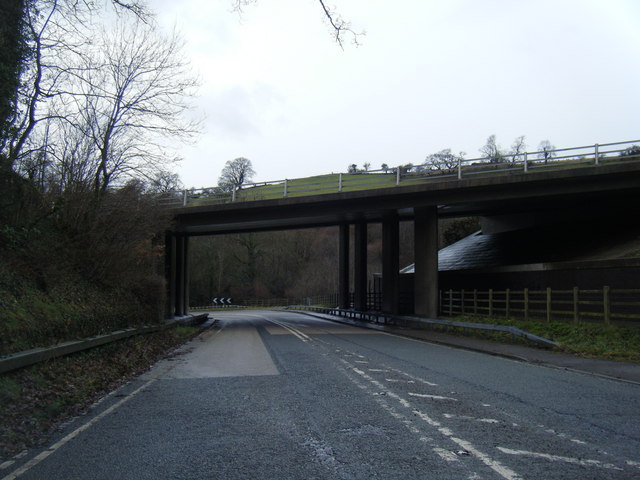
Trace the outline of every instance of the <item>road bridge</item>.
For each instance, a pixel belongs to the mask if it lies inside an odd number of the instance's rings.
[[[434,318],[438,312],[437,231],[439,218],[462,216],[482,216],[508,218],[531,215],[556,215],[560,211],[569,217],[598,218],[603,215],[628,217],[640,213],[640,158],[621,158],[617,161],[590,165],[572,164],[549,169],[512,171],[463,177],[444,177],[440,180],[359,191],[242,202],[185,206],[174,209],[174,229],[167,234],[167,266],[170,295],[170,311],[178,315],[186,313],[188,306],[188,264],[187,260],[188,238],[192,236],[251,232],[329,226],[339,226],[339,288],[341,306],[346,307],[350,283],[349,266],[354,263],[355,309],[366,309],[366,233],[368,223],[381,223],[383,231],[383,310],[387,313],[397,313],[399,301],[399,221],[412,221],[415,225],[415,314]],[[349,258],[351,225],[353,227],[354,259]]]

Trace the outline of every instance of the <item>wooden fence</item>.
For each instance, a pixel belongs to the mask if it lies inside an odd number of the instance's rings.
[[[549,288],[542,290],[531,290],[526,288],[522,290],[463,290],[452,290],[440,291],[440,314],[449,316],[466,314],[481,315],[495,317],[508,317],[528,319],[541,319],[546,320],[602,322],[606,324],[619,323],[640,323],[640,289],[612,289],[604,285],[601,289],[580,289],[576,287],[570,290],[557,290]]]

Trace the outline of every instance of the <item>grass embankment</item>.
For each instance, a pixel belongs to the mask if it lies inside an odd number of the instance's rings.
[[[469,316],[454,317],[453,320],[479,323],[509,325],[514,326],[531,333],[558,342],[562,350],[583,357],[632,362],[640,362],[640,328],[588,323],[556,322],[528,321],[512,319]],[[493,332],[489,333],[477,331],[464,332],[459,328],[450,328],[448,332],[480,336],[506,342],[514,341],[509,333]]]
[[[85,411],[87,407],[104,395],[133,377],[140,374],[173,349],[200,331],[191,327],[176,327],[150,334],[137,336],[121,341],[53,360],[16,371],[0,375],[0,463],[28,447],[44,443],[59,423]]]

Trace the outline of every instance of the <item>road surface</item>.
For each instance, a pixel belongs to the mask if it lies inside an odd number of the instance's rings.
[[[640,386],[412,340],[331,322],[294,312],[245,311],[216,313],[217,324],[188,344],[180,355],[159,363],[149,372],[103,400],[86,416],[72,421],[49,448],[28,454],[0,472],[2,479],[318,479],[463,479],[467,480],[564,479],[640,479]]]

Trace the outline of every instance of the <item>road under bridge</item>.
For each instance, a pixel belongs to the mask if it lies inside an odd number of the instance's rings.
[[[414,221],[415,243],[414,310],[417,315],[436,317],[438,309],[438,219],[447,217],[484,216],[507,222],[513,222],[526,217],[553,217],[560,221],[579,218],[596,222],[605,217],[637,218],[640,208],[640,160],[631,160],[606,164],[504,173],[452,178],[387,188],[278,199],[180,207],[174,210],[174,229],[167,234],[167,267],[170,295],[170,313],[181,315],[188,310],[188,239],[192,236],[237,233],[330,226],[339,226],[339,290],[341,307],[347,307],[350,280],[349,273],[352,262],[354,274],[355,309],[366,309],[366,233],[368,224],[381,222],[383,231],[383,312],[397,313],[399,302],[399,221]],[[352,240],[354,247],[351,259],[349,246]]]

